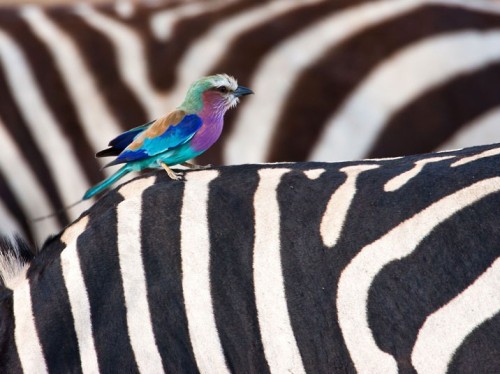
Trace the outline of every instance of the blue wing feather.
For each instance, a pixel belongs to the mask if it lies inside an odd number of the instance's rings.
[[[156,121],[154,120],[140,126],[134,128],[123,133],[119,135],[108,143],[109,148],[99,151],[96,155],[96,157],[117,156],[122,152],[134,141],[137,136],[148,129]]]
[[[115,160],[107,166],[123,163],[142,160],[172,149],[187,142],[192,138],[202,125],[202,121],[200,117],[194,114],[190,114],[185,116],[177,125],[170,126],[161,134],[154,138],[145,138],[143,144],[138,149],[132,150],[125,149]]]
[[[149,128],[155,121],[155,119],[143,125],[136,127],[121,134],[112,140],[110,141],[108,145],[116,149],[124,150],[136,137],[138,135]]]

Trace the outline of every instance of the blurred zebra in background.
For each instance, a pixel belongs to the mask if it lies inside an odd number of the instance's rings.
[[[85,190],[105,176],[93,154],[121,131],[153,119],[179,104],[188,83],[203,75],[222,71],[232,75],[257,93],[237,111],[229,114],[221,140],[200,159],[199,163],[236,164],[249,162],[317,160],[328,161],[418,153],[444,148],[454,148],[500,140],[500,128],[495,124],[500,115],[500,7],[491,2],[402,0],[396,1],[307,0],[300,1],[211,0],[206,1],[174,2],[151,6],[119,2],[114,6],[81,5],[46,8],[27,6],[0,9],[0,212],[1,232],[18,231],[37,242],[56,231],[79,213],[76,209],[33,225],[32,219],[57,210],[80,199]]]

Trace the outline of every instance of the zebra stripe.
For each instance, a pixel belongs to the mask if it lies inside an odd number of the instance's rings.
[[[127,199],[117,206],[117,217],[118,237],[117,243],[120,269],[124,291],[128,331],[135,358],[140,371],[158,373],[163,371],[161,360],[155,340],[151,324],[150,310],[148,306],[146,281],[140,249],[141,245],[140,219],[142,214],[134,214],[141,211],[141,195],[128,199],[127,189],[120,189],[120,193]],[[143,184],[141,188],[147,188],[148,184]],[[149,186],[155,180],[149,179]],[[135,216],[136,220],[130,219]]]
[[[334,247],[339,239],[348,212],[356,191],[356,181],[360,173],[378,168],[380,165],[372,164],[366,165],[347,166],[339,170],[346,174],[346,180],[332,195],[329,201],[322,219],[320,229],[323,242],[327,247]]]
[[[64,201],[69,204],[79,199],[75,193],[81,188],[88,188],[88,184],[78,182],[86,180],[78,163],[55,123],[56,121],[49,110],[43,97],[38,90],[33,77],[28,67],[25,63],[25,58],[14,42],[7,34],[0,32],[0,54],[2,58],[2,64],[7,73],[7,81],[17,103],[22,109],[27,124],[31,125],[30,130],[40,139],[45,139],[40,144],[44,155],[52,166],[51,170],[57,175],[56,180],[59,191],[63,197]],[[65,160],[58,156],[53,150],[66,154]],[[27,96],[23,95],[27,92],[31,93]]]
[[[15,326],[15,341],[23,371],[27,373],[48,373],[47,366],[43,354],[42,349],[35,325],[35,321],[32,312],[32,305],[29,282],[25,282],[17,288],[13,298],[13,312],[16,317]]]
[[[415,163],[413,168],[389,180],[384,186],[384,191],[389,192],[396,191],[402,187],[412,179],[418,176],[418,174],[422,171],[426,164],[442,161],[448,159],[453,158],[453,156],[445,156],[441,157],[436,157],[420,160]]]
[[[89,219],[85,217],[65,232],[66,236],[61,238],[67,245],[61,256],[61,261],[62,273],[68,296],[75,325],[75,329],[81,361],[81,368],[84,373],[95,373],[99,372],[97,357],[92,329],[92,325],[90,313],[90,306],[85,284],[78,256],[77,243],[77,238],[85,229]]]
[[[404,258],[412,253],[423,239],[438,225],[462,209],[495,192],[500,191],[500,178],[496,177],[481,181],[447,196],[431,205],[396,227],[376,241],[363,248],[344,270],[340,277],[337,295],[338,317],[343,336],[355,365],[356,369],[361,372],[382,373],[397,373],[398,369],[396,361],[391,355],[379,349],[374,339],[369,326],[366,310],[369,289],[375,277],[385,265],[392,261]],[[427,350],[427,355],[435,353],[431,350]],[[405,235],[410,229],[412,236]]]
[[[74,103],[85,134],[95,152],[103,148],[106,139],[110,139],[120,132],[120,128],[100,97],[99,90],[89,68],[83,63],[82,58],[72,40],[46,16],[42,10],[33,6],[28,6],[21,9],[21,15],[49,50],[56,63],[72,101]],[[78,85],[73,84],[76,75],[78,79]],[[88,110],[89,106],[93,110]],[[107,126],[102,126],[103,122]]]
[[[344,106],[347,99],[356,90],[356,86],[362,84],[372,71],[385,61],[389,64],[394,53],[416,41],[446,32],[459,31],[463,29],[477,28],[482,30],[494,27],[499,22],[494,12],[490,15],[478,6],[469,9],[461,9],[466,6],[456,2],[456,7],[433,5],[424,6],[421,2],[417,2],[419,6],[408,13],[403,12],[396,17],[387,19],[380,23],[373,24],[353,35],[338,46],[334,45],[328,50],[316,62],[300,73],[296,85],[288,94],[286,105],[283,109],[281,118],[277,122],[275,128],[276,139],[270,147],[272,153],[268,159],[273,162],[279,159],[300,160],[311,157],[311,151],[316,145],[328,120],[335,118],[337,111]],[[321,92],[323,97],[327,97],[329,105],[325,105],[325,100],[302,94],[305,92]],[[381,2],[371,3],[387,7],[408,4],[404,2]],[[392,153],[370,153],[368,157],[384,157],[396,155]],[[387,86],[377,94],[381,101],[377,100],[382,106]],[[388,138],[387,142],[394,148],[399,143],[394,136]],[[413,152],[412,143],[403,138],[408,146],[403,152],[407,154]],[[408,27],[408,23],[415,24],[427,24],[433,26],[414,28]],[[427,107],[432,107],[435,99],[428,98]],[[384,49],[373,40],[383,40]],[[418,152],[430,151],[428,144],[425,148],[420,148]],[[426,67],[433,64],[434,59],[426,63]],[[434,57],[440,60],[444,55],[439,54]],[[481,26],[476,21],[478,17],[482,19]],[[435,18],[440,18],[443,22],[435,22]],[[455,130],[459,124],[457,123],[451,127]],[[339,159],[350,159],[347,155]],[[451,16],[455,22],[448,22]],[[307,121],[308,127],[302,126]],[[385,149],[376,149],[380,152]],[[394,73],[399,73],[395,68]],[[349,79],[344,78],[345,74]]]
[[[416,2],[408,4],[404,2],[376,2],[357,5],[353,7],[332,15],[277,46],[269,56],[265,56],[258,73],[249,85],[259,94],[249,99],[239,112],[238,119],[241,124],[228,141],[227,150],[227,162],[237,164],[252,161],[262,162],[266,160],[267,152],[272,149],[271,140],[273,133],[273,128],[267,124],[278,122],[279,115],[285,111],[285,101],[288,93],[298,82],[291,79],[296,77],[323,54],[326,45],[332,48],[362,29],[407,9],[408,5],[416,6]],[[294,64],[283,64],[284,55],[290,58],[300,55],[300,59],[294,59]],[[259,139],[258,144],[249,143],[244,140],[255,137]],[[290,78],[277,80],[268,77],[286,76]],[[256,123],[254,113],[259,112],[259,122]],[[307,49],[307,54],[301,53]]]
[[[412,354],[412,362],[418,372],[445,372],[459,347],[458,343],[463,342],[472,331],[487,320],[492,318],[500,311],[500,299],[498,295],[498,286],[500,282],[500,259],[497,259],[481,276],[462,293],[452,300],[445,306],[428,317],[419,332]],[[443,338],[436,340],[436,335]],[[492,300],[486,304],[484,300]]]
[[[186,181],[171,181],[164,172],[136,180],[107,195],[59,237],[49,241],[30,266],[26,280],[13,286],[14,310],[12,323],[20,334],[19,326],[27,325],[35,340],[25,341],[16,336],[16,346],[23,368],[29,364],[27,353],[39,344],[37,360],[53,371],[85,370],[92,365],[102,371],[191,371],[320,372],[345,371],[376,372],[469,370],[485,371],[499,366],[496,320],[500,312],[496,290],[498,279],[498,201],[500,194],[498,167],[500,148],[499,144],[436,154],[336,164],[321,163],[248,165],[186,172]],[[138,349],[133,323],[140,324],[147,337]],[[156,362],[142,358],[140,352],[156,352]],[[82,347],[93,345],[95,352],[92,360]],[[398,189],[385,189],[390,181],[399,180]],[[0,356],[1,365],[9,365],[12,357]],[[129,297],[131,289],[137,291],[133,306]],[[77,278],[65,276],[72,265]],[[407,177],[417,165],[419,172]],[[134,310],[142,312],[131,319]]]
[[[192,178],[188,177],[183,199],[180,228],[181,232],[182,285],[190,338],[198,368],[202,372],[211,372],[230,373],[225,360],[215,321],[211,296],[211,289],[209,273],[210,255],[210,242],[208,229],[207,214],[208,184],[219,175],[216,171],[204,171]],[[190,231],[191,235],[182,235]]]
[[[0,137],[3,141],[2,146],[3,157],[0,157],[0,168],[3,175],[15,175],[15,178],[9,178],[6,182],[10,184],[9,188],[13,191],[22,191],[24,186],[32,186],[36,188],[31,191],[31,196],[20,195],[20,205],[27,215],[33,217],[39,212],[48,211],[50,207],[49,201],[42,188],[38,185],[39,183],[35,175],[33,175],[29,169],[25,169],[22,165],[23,156],[15,146],[15,143],[0,122]],[[52,219],[48,219],[33,227],[38,237],[43,237],[48,232],[52,232],[57,230],[57,225]],[[4,220],[1,225],[5,225]]]
[[[497,148],[493,148],[472,156],[462,158],[462,159],[458,160],[451,165],[451,167],[455,167],[479,160],[483,158],[492,157],[497,155],[500,154],[500,149]]]
[[[106,36],[111,42],[115,50],[120,78],[128,87],[133,94],[135,98],[146,111],[148,118],[156,118],[162,115],[165,111],[165,97],[155,90],[148,77],[148,72],[142,57],[145,55],[144,46],[138,34],[133,30],[131,30],[120,23],[96,11],[91,7],[87,5],[81,5],[77,10],[77,14],[83,18],[88,25]],[[103,135],[99,134],[102,149],[102,143]],[[112,138],[120,131],[116,131],[114,136],[112,135],[108,138]]]
[[[178,77],[178,84],[172,90],[172,94],[170,104],[173,106],[183,101],[185,93],[185,88],[193,81],[192,76],[202,76],[213,71],[212,65],[221,59],[225,52],[224,47],[231,44],[232,40],[241,33],[244,33],[257,25],[267,22],[272,22],[274,18],[297,7],[313,2],[317,2],[321,0],[306,0],[299,2],[292,2],[285,0],[277,0],[269,3],[264,3],[228,19],[212,28],[208,33],[194,43],[179,63],[176,75]],[[213,40],[217,40],[216,45]]]
[[[276,190],[283,175],[291,170],[284,168],[280,169],[260,170],[259,175],[261,179],[257,188],[254,199],[255,219],[254,269],[255,295],[257,310],[264,349],[271,372],[277,373],[282,372],[305,373],[302,361],[292,329],[286,301],[283,272],[280,257],[281,245],[280,247],[279,226],[280,218],[279,205],[276,194]]]
[[[492,139],[494,139],[500,114],[500,108],[495,108],[488,111],[484,114],[466,124],[456,133],[442,145],[439,148],[439,150],[445,150],[465,148],[467,143],[470,141],[476,144],[480,144],[484,135],[488,136]]]
[[[384,124],[388,122],[388,118],[403,105],[410,102],[424,90],[448,80],[452,77],[469,71],[478,69],[498,60],[500,52],[493,47],[500,42],[500,33],[496,31],[485,33],[480,40],[474,32],[467,31],[442,36],[423,41],[400,52],[390,60],[378,67],[351,96],[332,120],[327,121],[326,127],[311,155],[311,160],[338,160],[342,157],[353,159],[361,157],[368,152],[370,146],[369,141],[376,138]],[[427,64],[438,51],[444,55],[456,55],[461,48],[466,49],[472,53],[465,58],[449,60],[445,64],[437,63],[431,65]],[[382,112],[376,104],[378,93],[382,91],[387,87],[397,87],[401,83],[401,88],[385,94],[383,98],[387,110]],[[413,74],[418,70],[418,66],[426,66],[425,75]],[[355,136],[359,133],[368,134],[363,137]],[[341,141],[350,138],[349,142]]]

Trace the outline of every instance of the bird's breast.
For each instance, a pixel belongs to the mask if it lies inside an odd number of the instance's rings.
[[[215,120],[211,121],[209,120],[207,121],[203,121],[203,125],[201,127],[196,133],[192,139],[190,144],[193,149],[198,152],[202,152],[206,150],[212,146],[216,142],[220,136],[223,128],[223,120]]]

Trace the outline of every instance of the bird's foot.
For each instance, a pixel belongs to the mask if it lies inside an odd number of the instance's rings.
[[[212,165],[211,164],[205,165],[198,165],[187,162],[184,162],[180,164],[191,169],[192,169],[196,170],[205,169],[212,167]]]
[[[169,177],[173,180],[181,180],[182,178],[182,176],[178,174],[177,174],[166,164],[162,162],[161,165],[167,173]]]

